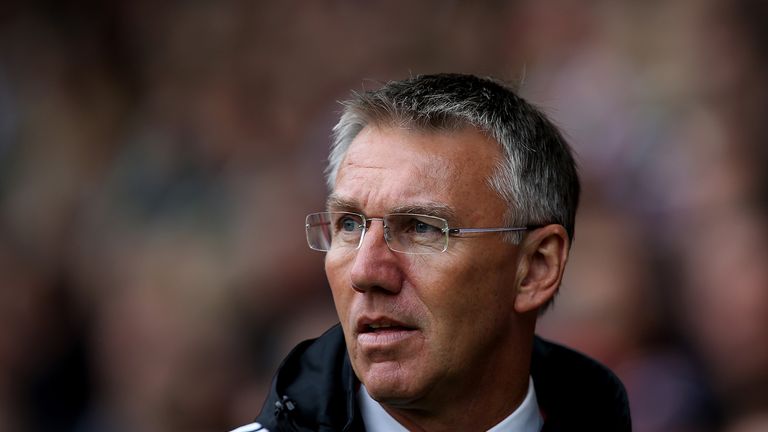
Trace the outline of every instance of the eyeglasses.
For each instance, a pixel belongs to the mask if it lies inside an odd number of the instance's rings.
[[[447,250],[449,237],[478,233],[523,231],[536,227],[470,228],[450,228],[446,219],[434,216],[420,214],[402,213],[387,214],[380,218],[366,217],[360,214],[348,212],[320,212],[306,215],[306,234],[309,247],[314,250],[323,251],[346,249],[354,250],[361,246],[364,236],[372,221],[379,220],[383,222],[385,239],[389,249],[395,252],[410,254],[430,254],[441,253]]]

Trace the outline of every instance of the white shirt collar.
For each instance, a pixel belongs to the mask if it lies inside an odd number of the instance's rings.
[[[544,423],[537,403],[535,389],[532,380],[529,376],[528,392],[523,402],[507,417],[487,432],[539,432]],[[365,427],[368,432],[409,432],[404,427],[385,411],[383,407],[370,396],[362,384],[357,396],[358,402]]]

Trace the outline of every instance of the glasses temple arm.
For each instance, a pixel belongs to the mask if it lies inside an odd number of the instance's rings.
[[[476,233],[497,232],[508,232],[523,231],[528,230],[535,229],[540,227],[540,225],[531,225],[533,226],[519,227],[513,227],[491,228],[448,228],[446,232],[450,235],[456,235]]]

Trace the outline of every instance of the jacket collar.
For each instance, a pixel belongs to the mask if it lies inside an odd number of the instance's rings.
[[[363,431],[364,427],[356,405],[356,393],[359,383],[353,371],[348,357],[341,327],[337,324],[319,338],[303,342],[293,349],[282,364],[273,380],[271,389],[257,421],[271,431]],[[536,337],[534,341],[531,371],[539,406],[546,422],[541,432],[552,432],[564,430],[609,430],[622,432],[631,430],[629,409],[626,393],[622,384],[612,372],[592,359],[569,349]]]

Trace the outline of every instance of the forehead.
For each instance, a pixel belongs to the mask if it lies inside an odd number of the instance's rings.
[[[469,127],[454,131],[425,132],[393,127],[366,127],[352,142],[338,171],[332,201],[353,202],[358,209],[369,214],[391,212],[394,208],[423,203],[438,203],[453,208],[464,207],[475,201],[477,205],[482,206],[493,200],[496,205],[500,199],[491,189],[487,182],[501,157],[501,152],[498,144],[476,129]]]

